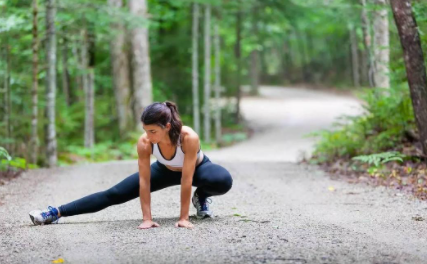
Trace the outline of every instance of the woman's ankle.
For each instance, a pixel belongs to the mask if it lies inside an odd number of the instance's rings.
[[[57,216],[60,217],[61,217],[61,213],[59,207],[56,207],[57,213],[58,211]]]

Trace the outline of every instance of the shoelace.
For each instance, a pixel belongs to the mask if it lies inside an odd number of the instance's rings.
[[[53,223],[58,221],[59,219],[59,217],[53,212],[53,208],[52,206],[48,206],[48,212],[44,212],[41,214],[43,218],[43,219],[47,219],[50,216],[52,216],[54,220],[51,222]]]
[[[199,204],[201,204],[202,211],[206,211],[208,210],[207,208],[207,204],[211,204],[212,202],[213,201],[209,198],[206,198],[204,202]]]

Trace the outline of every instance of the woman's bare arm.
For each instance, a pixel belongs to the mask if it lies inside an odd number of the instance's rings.
[[[197,135],[190,134],[186,136],[184,143],[186,147],[185,150],[184,164],[183,165],[181,183],[181,211],[179,221],[176,226],[191,227],[193,226],[188,222],[189,218],[189,209],[191,197],[191,190],[193,178],[194,173],[197,160],[197,152],[199,148],[199,139]]]
[[[158,226],[160,226],[156,223],[152,222],[151,207],[151,203],[150,180],[151,176],[150,165],[151,145],[148,139],[143,136],[139,139],[137,147],[138,156],[139,178],[139,186],[140,184],[139,193],[142,213],[143,215],[143,223],[138,227],[143,229]]]

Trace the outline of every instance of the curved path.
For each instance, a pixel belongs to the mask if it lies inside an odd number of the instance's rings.
[[[196,226],[194,230],[177,229],[173,227],[179,213],[179,185],[152,194],[152,205],[153,217],[161,224],[160,228],[142,231],[136,228],[141,221],[140,205],[138,199],[94,213],[61,219],[60,225],[32,226],[26,213],[32,209],[49,205],[59,205],[87,194],[105,189],[137,170],[136,161],[112,162],[32,171],[4,186],[0,186],[0,199],[4,204],[0,206],[0,263],[48,263],[61,257],[68,263],[427,263],[427,222],[412,220],[417,215],[427,218],[427,204],[383,188],[373,188],[332,180],[314,167],[303,166],[293,163],[301,151],[311,151],[314,141],[303,138],[303,134],[312,130],[329,126],[335,116],[344,113],[353,114],[359,111],[353,107],[358,105],[354,99],[305,90],[269,88],[265,87],[260,98],[245,98],[242,103],[243,112],[256,130],[254,137],[247,141],[232,147],[208,153],[212,160],[225,166],[234,177],[234,188],[224,196],[214,197],[215,218],[203,220],[192,219]],[[334,191],[328,190],[333,185]]]

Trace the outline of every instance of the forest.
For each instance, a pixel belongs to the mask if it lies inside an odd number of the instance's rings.
[[[427,48],[427,2],[419,0],[201,0],[72,0],[0,0],[0,155],[2,172],[14,175],[22,169],[61,166],[71,164],[137,158],[135,144],[142,131],[139,119],[144,107],[154,102],[173,101],[177,104],[184,124],[192,127],[201,137],[203,149],[214,149],[247,139],[251,135],[239,108],[242,97],[258,96],[258,90],[263,85],[342,91],[358,95],[364,102],[364,114],[357,117],[343,117],[335,127],[312,133],[319,139],[312,157],[307,162],[323,165],[330,172],[349,175],[364,173],[378,182],[410,188],[422,198],[427,198],[426,172],[427,136],[427,84],[424,53]]]

